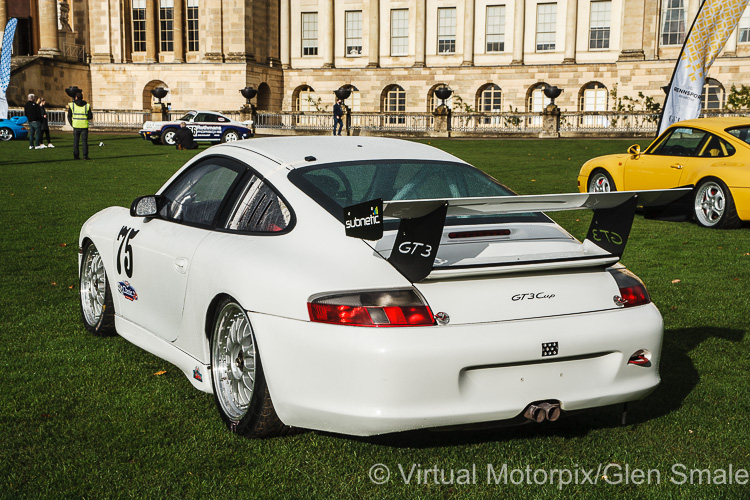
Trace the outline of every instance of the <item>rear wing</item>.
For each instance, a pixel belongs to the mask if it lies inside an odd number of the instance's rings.
[[[678,188],[667,190],[610,192],[606,193],[579,193],[542,195],[385,201],[377,199],[344,208],[346,235],[369,240],[379,240],[383,234],[383,218],[387,217],[400,219],[398,232],[388,261],[411,282],[418,282],[427,277],[433,268],[447,216],[488,215],[589,209],[595,211],[584,244],[589,243],[597,246],[604,251],[604,256],[621,258],[631,229],[636,207],[661,208],[683,202],[684,198],[692,193],[691,188]]]

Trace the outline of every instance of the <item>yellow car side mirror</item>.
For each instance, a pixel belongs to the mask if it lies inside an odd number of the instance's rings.
[[[634,156],[637,156],[641,154],[640,145],[636,144],[631,146],[628,149],[628,153]]]

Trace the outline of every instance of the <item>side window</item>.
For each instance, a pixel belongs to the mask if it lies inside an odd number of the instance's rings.
[[[232,214],[227,222],[226,229],[245,232],[264,232],[271,233],[281,231],[288,227],[291,220],[291,212],[285,203],[265,181],[253,175],[249,181]]]
[[[206,122],[208,114],[206,113],[197,113],[195,116],[194,121],[197,122]]]
[[[672,132],[669,137],[656,147],[651,153],[659,155],[690,157],[693,156],[699,156],[703,145],[708,135],[706,132],[695,129],[679,127]]]
[[[210,225],[214,222],[224,200],[230,192],[242,169],[223,160],[212,158],[195,165],[177,179],[162,193],[166,200],[160,211],[160,216],[164,219],[182,223],[201,225]]]
[[[736,150],[732,145],[716,136],[710,135],[700,155],[702,157],[725,157],[733,155]]]

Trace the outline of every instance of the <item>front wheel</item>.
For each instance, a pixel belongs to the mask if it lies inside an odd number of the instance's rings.
[[[616,191],[616,188],[612,178],[605,170],[597,170],[590,176],[588,184],[588,192],[592,192],[596,193],[603,192],[609,192]]]
[[[170,146],[174,146],[176,143],[175,137],[176,133],[176,129],[170,128],[162,132],[161,139],[162,144]]]
[[[11,129],[7,127],[3,127],[1,128],[0,129],[0,141],[8,141],[12,139],[13,139],[14,135]]]
[[[281,422],[274,409],[263,371],[261,361],[252,327],[244,309],[236,302],[226,299],[218,308],[214,318],[211,342],[212,381],[216,403],[222,419],[230,430],[247,437],[258,438],[278,436],[286,433],[291,429]]]
[[[112,295],[101,256],[93,243],[88,243],[84,249],[81,264],[79,287],[80,303],[83,322],[86,329],[93,334],[101,336],[107,336],[115,334],[114,319],[115,314]]]
[[[701,181],[695,191],[694,196],[694,212],[695,218],[698,224],[704,227],[722,229],[731,229],[741,227],[741,221],[738,216],[731,193],[728,188],[721,180],[712,178]]]
[[[240,137],[238,132],[234,130],[228,130],[222,135],[221,140],[222,143],[230,142],[234,142],[240,140]]]

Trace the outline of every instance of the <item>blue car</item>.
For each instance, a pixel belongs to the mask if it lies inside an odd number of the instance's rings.
[[[7,141],[13,139],[27,139],[28,131],[21,126],[27,122],[27,118],[23,116],[17,116],[6,119],[0,119],[0,141]]]
[[[186,122],[186,126],[193,132],[195,142],[230,142],[245,139],[253,136],[252,128],[252,121],[240,122],[219,113],[210,111],[191,111],[176,121],[146,121],[139,133],[143,139],[151,140],[154,144],[175,145],[175,133],[179,130],[181,122]]]

